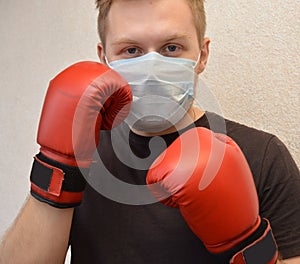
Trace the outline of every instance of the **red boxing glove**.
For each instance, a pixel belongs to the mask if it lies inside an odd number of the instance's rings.
[[[164,204],[179,208],[183,217],[191,229],[201,240],[209,251],[215,255],[222,263],[275,263],[277,258],[277,247],[268,221],[259,217],[259,209],[257,193],[251,172],[245,157],[236,143],[230,138],[225,135],[214,133],[206,128],[194,128],[186,132],[175,140],[157,159],[152,165],[148,172],[147,183],[152,194]]]
[[[57,75],[50,83],[44,103],[39,125],[37,140],[40,146],[40,152],[35,158],[31,174],[31,194],[36,198],[53,206],[61,208],[73,207],[80,204],[86,181],[82,175],[87,173],[91,163],[93,154],[98,144],[100,129],[110,129],[120,123],[128,114],[132,97],[129,85],[122,77],[108,67],[96,62],[79,62],[69,67]]]

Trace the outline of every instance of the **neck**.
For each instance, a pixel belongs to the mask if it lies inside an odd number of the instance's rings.
[[[157,132],[158,133],[153,133],[142,131],[136,130],[132,128],[131,130],[136,134],[143,136],[151,137],[154,136],[159,136],[172,133],[180,130],[183,129],[193,123],[197,120],[204,115],[204,111],[203,111],[195,106],[192,106],[187,112],[186,114],[176,125],[169,128],[163,131]]]

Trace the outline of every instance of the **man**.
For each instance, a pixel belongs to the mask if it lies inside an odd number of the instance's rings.
[[[173,90],[161,76],[162,68],[167,65],[165,79],[179,77],[176,85],[170,79],[171,87],[182,87],[181,78],[185,85],[191,81],[191,70],[199,74],[204,70],[209,54],[209,39],[204,38],[205,29],[203,3],[199,1],[177,0],[124,0],[98,1],[100,7],[99,26],[101,41],[98,48],[100,60],[109,66],[129,81],[134,100],[128,117],[120,124],[127,114],[131,99],[129,88],[123,78],[108,68],[91,63],[80,63],[72,66],[61,73],[50,83],[39,127],[39,142],[42,152],[37,155],[31,175],[32,193],[12,228],[8,232],[0,249],[0,263],[62,263],[70,242],[72,251],[72,263],[227,263],[241,251],[246,259],[254,256],[246,249],[251,248],[260,253],[257,263],[267,263],[259,257],[267,252],[268,261],[275,261],[274,243],[266,238],[269,233],[265,217],[269,221],[281,255],[284,260],[278,263],[300,263],[299,193],[300,187],[299,171],[283,144],[275,137],[221,118],[213,113],[206,113],[191,104],[193,93],[186,85],[187,94],[178,88],[178,97],[172,95]],[[94,140],[100,138],[96,163],[91,166],[91,173],[87,177],[94,148]],[[246,162],[234,142],[219,133],[229,135],[238,144],[246,158]],[[143,187],[147,180],[147,184],[153,184],[149,194]],[[253,177],[259,200],[259,212],[253,185]],[[211,170],[206,181],[197,177]],[[197,186],[196,191],[190,192],[188,187],[194,186],[194,178]],[[115,126],[112,131],[102,131],[99,138],[99,128],[107,130]],[[169,173],[168,169],[174,160],[176,165]],[[184,173],[176,178],[177,168]],[[175,116],[169,113],[170,108],[177,112]],[[82,204],[74,210],[73,206],[80,204],[84,192]],[[208,159],[204,154],[203,148],[209,152]],[[161,90],[154,90],[162,82]],[[175,100],[166,100],[166,94]],[[218,160],[211,163],[210,156]],[[88,183],[86,187],[81,172]],[[191,169],[185,167],[191,161]],[[156,202],[150,193],[161,202]],[[179,96],[186,99],[176,101]],[[46,177],[50,181],[44,186]],[[234,223],[230,217],[234,213]],[[223,228],[218,230],[219,223]],[[251,169],[246,166],[247,161]]]

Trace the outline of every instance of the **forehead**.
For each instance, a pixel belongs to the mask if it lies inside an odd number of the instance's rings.
[[[192,12],[189,4],[187,0],[114,0],[112,3],[111,8],[108,14],[107,19],[106,36],[107,40],[112,39],[115,37],[131,37],[128,35],[142,35],[146,37],[150,35],[154,37],[158,35],[169,34],[196,34],[196,32]]]

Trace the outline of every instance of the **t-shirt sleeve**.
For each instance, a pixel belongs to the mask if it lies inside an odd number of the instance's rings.
[[[285,145],[274,135],[269,141],[265,153],[260,178],[260,190],[259,194],[260,204],[260,215],[265,218],[269,219],[279,250],[280,255],[285,259],[300,255],[300,180],[299,169]]]

